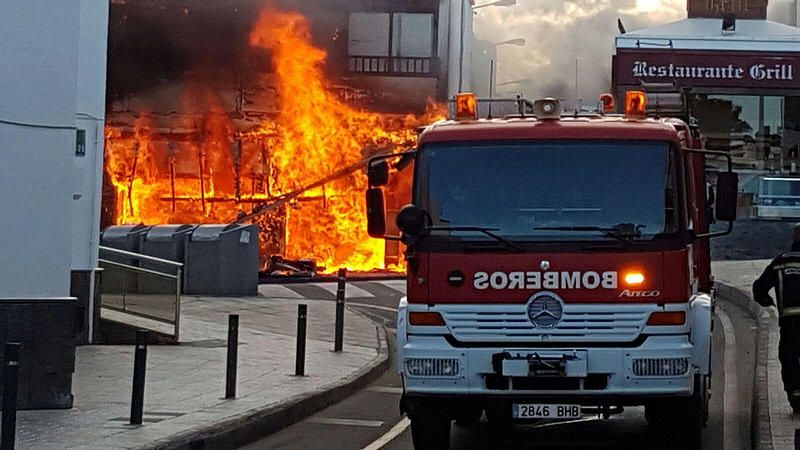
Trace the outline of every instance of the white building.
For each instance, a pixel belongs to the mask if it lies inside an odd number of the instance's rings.
[[[72,269],[91,275],[97,266],[97,231],[99,216],[100,170],[102,166],[102,128],[105,98],[105,63],[108,1],[102,0],[66,0],[55,2],[38,0],[22,2],[2,2],[0,8],[0,141],[0,254],[0,339],[22,342],[24,351],[39,353],[35,359],[48,367],[23,367],[20,399],[30,408],[71,406],[71,366],[69,355],[74,355],[74,333],[83,320],[76,316],[76,292],[88,302],[90,286],[75,290],[71,278]],[[79,130],[85,130],[86,138],[81,140]]]

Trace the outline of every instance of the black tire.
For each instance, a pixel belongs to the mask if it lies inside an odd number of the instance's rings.
[[[700,376],[699,380],[700,380],[699,388],[702,395],[701,403],[701,407],[700,426],[705,427],[709,419],[710,415],[711,382],[711,376],[710,375],[706,376]]]
[[[449,449],[451,425],[451,419],[432,407],[430,410],[423,407],[417,407],[414,411],[409,413],[409,418],[411,422],[411,430],[413,446],[415,450],[445,450]]]
[[[660,431],[667,433],[679,432],[688,438],[688,442],[694,442],[699,445],[702,430],[707,422],[709,415],[709,389],[707,377],[703,376],[698,376],[695,381],[695,389],[692,396],[681,398],[672,398],[652,401],[645,405],[645,417],[650,425]]]

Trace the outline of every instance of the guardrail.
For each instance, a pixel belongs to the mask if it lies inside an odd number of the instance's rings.
[[[180,316],[183,268],[183,264],[173,261],[107,247],[101,245],[99,264],[105,271],[102,285],[101,318],[104,312],[106,318],[127,323],[171,336],[178,342],[180,331]],[[169,325],[171,330],[166,330],[161,324]]]

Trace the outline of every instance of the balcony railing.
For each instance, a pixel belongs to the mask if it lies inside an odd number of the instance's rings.
[[[355,56],[351,55],[349,58],[349,72],[383,76],[435,77],[437,76],[437,72],[438,59],[426,57],[394,57],[372,56]]]

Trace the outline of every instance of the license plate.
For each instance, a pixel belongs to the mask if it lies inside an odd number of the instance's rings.
[[[581,405],[555,404],[514,404],[512,414],[514,418],[519,418],[523,419],[527,418],[548,419],[576,419],[581,418]]]

